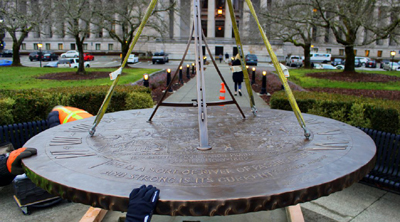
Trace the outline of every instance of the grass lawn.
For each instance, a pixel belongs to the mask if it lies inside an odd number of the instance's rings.
[[[65,80],[61,81],[57,80],[37,79],[35,77],[50,73],[65,72],[72,72],[76,71],[75,69],[59,68],[49,68],[27,67],[2,67],[0,70],[0,89],[9,89],[13,90],[39,88],[44,89],[61,87],[84,86],[112,85],[112,81],[108,78],[95,79],[89,80]],[[140,69],[128,68],[123,70],[123,75],[119,80],[118,84],[126,84],[134,82],[142,78],[144,73],[150,74],[160,69]],[[87,68],[86,71],[89,72],[95,71],[98,72],[112,72],[116,70],[116,68]]]
[[[290,69],[290,75],[289,80],[299,85],[304,88],[311,88],[315,87],[320,88],[334,88],[357,89],[380,90],[391,90],[400,91],[400,86],[399,82],[374,83],[370,82],[352,82],[334,81],[326,79],[321,79],[304,76],[308,73],[319,72],[341,72],[343,71],[329,70],[305,69]],[[400,72],[396,71],[372,71],[360,70],[356,72],[376,74],[380,74],[400,77]]]

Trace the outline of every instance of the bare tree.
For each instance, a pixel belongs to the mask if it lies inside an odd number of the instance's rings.
[[[341,44],[345,47],[346,59],[344,71],[355,72],[355,58],[354,47],[362,45],[368,45],[378,40],[387,38],[394,35],[396,30],[399,26],[400,20],[398,13],[400,4],[399,0],[311,0],[308,5],[314,8],[322,20],[321,27],[329,28],[333,33],[336,39],[337,43]],[[359,41],[359,34],[362,29],[368,30],[368,36],[363,41]]]
[[[320,21],[313,10],[312,6],[299,4],[299,2],[306,2],[299,0],[288,0],[286,1],[275,1],[267,8],[260,12],[264,26],[267,26],[269,30],[273,30],[273,32],[269,33],[272,38],[277,38],[285,42],[289,42],[298,47],[302,47],[304,52],[304,64],[306,68],[311,68],[310,57],[311,46],[313,41],[318,37],[316,31],[315,33],[316,27]]]
[[[94,22],[97,26],[105,29],[111,38],[117,41],[121,44],[122,54],[122,58],[124,58],[128,51],[131,43],[135,36],[135,32],[141,24],[142,20],[150,1],[142,0],[119,1],[117,0],[108,0],[107,5],[101,5],[100,2],[96,10],[96,18]],[[153,10],[152,15],[146,24],[147,29],[146,34],[142,36],[149,39],[160,35],[162,36],[167,33],[169,19],[162,16],[162,12],[168,12],[175,7],[175,2],[169,1],[166,6],[161,3],[158,3],[157,7]]]
[[[57,23],[65,23],[68,25],[65,25],[66,29],[61,31],[68,35],[74,37],[79,54],[79,66],[77,72],[78,75],[85,75],[86,73],[84,65],[84,54],[83,45],[85,40],[90,34],[90,24],[92,20],[94,11],[90,8],[96,5],[96,1],[84,0],[55,0],[56,12],[56,17]]]
[[[12,50],[13,48],[13,61],[12,66],[21,66],[20,58],[19,53],[20,48],[24,40],[28,35],[29,31],[30,32],[46,19],[47,19],[52,10],[50,9],[50,5],[48,0],[42,0],[40,5],[37,0],[2,0],[0,3],[0,17],[3,21],[0,25],[5,29],[12,39],[13,43]]]

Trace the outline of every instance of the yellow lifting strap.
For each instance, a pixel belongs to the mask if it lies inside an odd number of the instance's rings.
[[[127,62],[128,58],[131,53],[147,22],[157,3],[157,0],[152,0],[150,4],[147,9],[142,21],[134,38],[126,55],[125,56],[120,68],[114,72],[110,74],[110,78],[114,78],[111,75],[116,73],[116,79],[115,76],[111,86],[97,114],[92,127],[89,133],[92,137],[94,134],[97,126],[100,122],[106,111],[111,100],[112,95],[116,85],[117,85],[118,81],[119,81],[120,75]]]
[[[246,65],[244,61],[244,56],[243,49],[238,29],[236,22],[233,6],[231,1],[227,1],[229,9],[231,19],[232,23],[232,27],[234,32],[236,43],[238,48],[238,52],[240,56],[241,66],[243,72],[245,84],[246,84],[247,91],[250,98],[250,106],[254,115],[256,115],[257,111],[254,98],[253,93],[249,79],[249,75],[247,71]]]
[[[302,128],[303,128],[305,137],[308,139],[310,137],[310,133],[306,127],[306,125],[303,117],[297,103],[285,77],[281,67],[277,58],[269,42],[261,25],[260,24],[251,1],[249,0],[245,0],[257,24],[265,45],[270,56],[274,66],[283,85],[288,98],[290,104],[299,123]],[[229,3],[231,1],[228,1],[228,5]]]

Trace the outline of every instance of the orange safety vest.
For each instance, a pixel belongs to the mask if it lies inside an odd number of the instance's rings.
[[[70,122],[81,119],[85,119],[86,118],[94,116],[84,110],[72,107],[65,106],[57,106],[51,111],[57,111],[59,112],[59,116],[60,124],[62,124]]]

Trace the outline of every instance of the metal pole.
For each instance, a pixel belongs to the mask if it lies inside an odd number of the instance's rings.
[[[167,83],[166,81],[167,88],[170,84],[171,80],[171,71],[169,68],[167,71],[167,81],[166,79]],[[168,92],[173,92],[172,87],[172,85],[168,90]]]
[[[267,93],[266,88],[267,82],[266,73],[263,72],[262,83],[261,90],[260,94],[265,94]]]
[[[252,70],[252,79],[251,84],[255,84],[255,67],[253,67]]]
[[[183,85],[183,79],[182,68],[184,67],[180,66],[179,69],[179,81],[178,79],[179,83],[179,84]]]
[[[189,81],[190,77],[190,68],[189,70],[190,65],[188,63],[187,65],[186,76]]]
[[[194,0],[193,17],[194,24],[195,54],[196,65],[197,81],[197,92],[198,114],[199,132],[199,136],[200,144],[198,150],[211,150],[208,140],[207,115],[207,107],[205,91],[204,89],[205,85],[204,70],[204,66],[203,61],[204,63],[205,58],[203,58],[202,47],[202,37],[200,5],[199,0]]]

